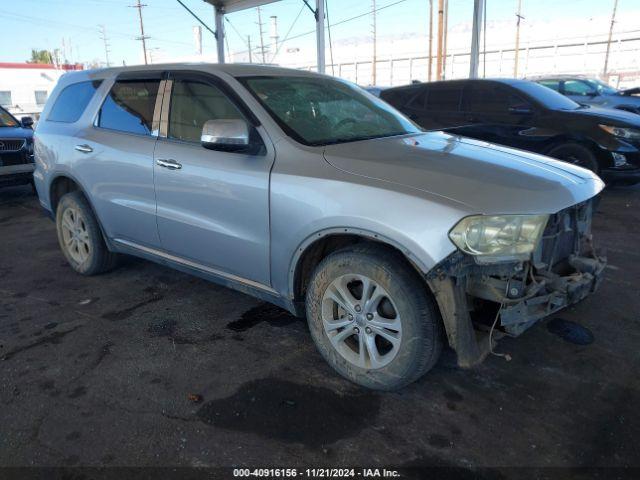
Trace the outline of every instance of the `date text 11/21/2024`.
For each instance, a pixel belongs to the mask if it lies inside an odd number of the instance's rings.
[[[234,469],[233,474],[234,478],[250,477],[277,478],[295,478],[299,477],[310,478],[354,478],[358,477],[363,478],[401,478],[401,473],[396,470],[381,468],[362,468],[358,469],[350,468],[309,468],[305,469],[287,468],[259,468],[255,469]]]

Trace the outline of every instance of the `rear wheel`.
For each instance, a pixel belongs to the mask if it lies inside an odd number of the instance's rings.
[[[552,148],[548,153],[548,155],[558,159],[590,170],[596,173],[600,170],[596,156],[586,147],[577,143],[566,143]]]
[[[56,211],[56,222],[59,244],[68,262],[75,271],[84,275],[93,275],[105,272],[113,268],[116,263],[117,255],[109,251],[105,243],[99,226],[91,208],[82,193],[75,191],[66,194],[61,198]]]
[[[434,302],[415,271],[408,266],[400,256],[376,245],[367,245],[333,253],[323,260],[315,270],[306,298],[307,318],[313,340],[325,360],[344,377],[358,384],[372,389],[393,390],[415,381],[435,364],[441,352],[443,340],[441,321]]]

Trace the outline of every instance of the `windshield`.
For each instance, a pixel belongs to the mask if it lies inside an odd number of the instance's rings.
[[[600,80],[596,79],[590,79],[586,81],[591,84],[591,86],[597,90],[599,94],[612,95],[618,93],[618,90],[610,86],[604,82]]]
[[[281,76],[269,77],[259,76],[240,79],[285,131],[291,136],[302,143],[309,145],[323,145],[421,132],[417,126],[386,103],[345,82],[325,77],[287,77]]]
[[[15,127],[19,126],[19,125],[15,118],[4,109],[0,106],[0,127]]]
[[[575,110],[581,108],[581,105],[552,89],[534,82],[522,81],[520,82],[515,82],[512,86],[532,98],[544,107],[553,110]]]

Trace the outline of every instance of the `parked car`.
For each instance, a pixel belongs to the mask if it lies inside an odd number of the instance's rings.
[[[472,322],[487,322],[486,313],[494,316],[487,325],[516,336],[538,320],[585,297],[598,286],[604,266],[589,241],[594,198],[604,186],[600,179],[588,170],[544,157],[439,132],[425,133],[389,105],[344,81],[308,72],[261,66],[196,64],[120,68],[70,73],[62,78],[47,103],[36,131],[36,186],[41,204],[55,220],[61,249],[72,268],[83,275],[99,274],[114,266],[118,254],[133,254],[197,275],[269,301],[307,319],[312,338],[328,363],[346,378],[372,389],[395,389],[415,380],[435,365],[446,338],[463,367],[479,363],[490,348],[493,331],[476,335]],[[274,355],[282,354],[282,346],[274,345]]]
[[[638,88],[623,90],[619,90],[598,79],[586,77],[574,76],[558,76],[554,77],[542,77],[531,79],[538,83],[554,90],[564,95],[581,104],[585,104],[609,108],[613,108],[640,114],[640,97],[634,95],[638,93]]]
[[[5,109],[0,106],[0,186],[18,185],[32,183],[34,166],[33,145],[32,141],[33,131],[31,127],[33,124],[31,117],[24,117],[19,121]]]
[[[381,92],[381,98],[397,108],[427,130],[440,130],[547,155],[592,170],[608,182],[632,184],[640,181],[640,116],[623,111],[582,106],[550,89],[530,81],[510,79],[490,80],[459,80],[428,83],[388,89]]]

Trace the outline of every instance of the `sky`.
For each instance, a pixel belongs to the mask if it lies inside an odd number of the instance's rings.
[[[109,46],[109,57],[111,65],[136,64],[143,62],[141,41],[135,39],[140,35],[138,11],[131,7],[137,0],[0,0],[0,19],[5,41],[0,43],[0,62],[21,62],[29,59],[31,49],[61,49],[69,62],[105,63],[105,49],[100,25],[104,26]],[[157,60],[173,59],[195,55],[192,27],[198,23],[176,0],[142,0],[147,6],[142,9],[149,56]],[[555,21],[597,18],[598,23],[592,27],[602,34],[610,28],[606,20],[611,14],[614,0],[522,0],[523,26],[546,22],[552,17]],[[289,39],[281,48],[308,48],[315,43],[313,16],[301,0],[283,0],[261,8],[265,45],[270,43],[269,16],[277,15],[280,40]],[[388,37],[404,34],[428,35],[429,0],[376,0],[378,42]],[[350,40],[370,36],[372,0],[327,0],[329,22],[336,25],[331,28],[332,43],[337,46]],[[253,9],[228,15],[226,25],[229,53],[247,52],[247,36],[251,37],[254,49],[260,44],[257,10]],[[487,0],[487,25],[515,22],[518,0]],[[468,28],[473,13],[473,0],[449,0],[449,26],[451,30]],[[182,0],[213,29],[213,7],[202,0]],[[638,12],[640,0],[618,0],[618,18],[623,19],[629,14]],[[203,29],[203,54],[215,61],[215,44],[211,33]],[[272,50],[267,57],[267,62],[278,63],[278,56]],[[487,44],[500,33],[488,29]],[[254,61],[260,60],[259,53],[254,51]],[[434,13],[438,1],[434,0]]]

